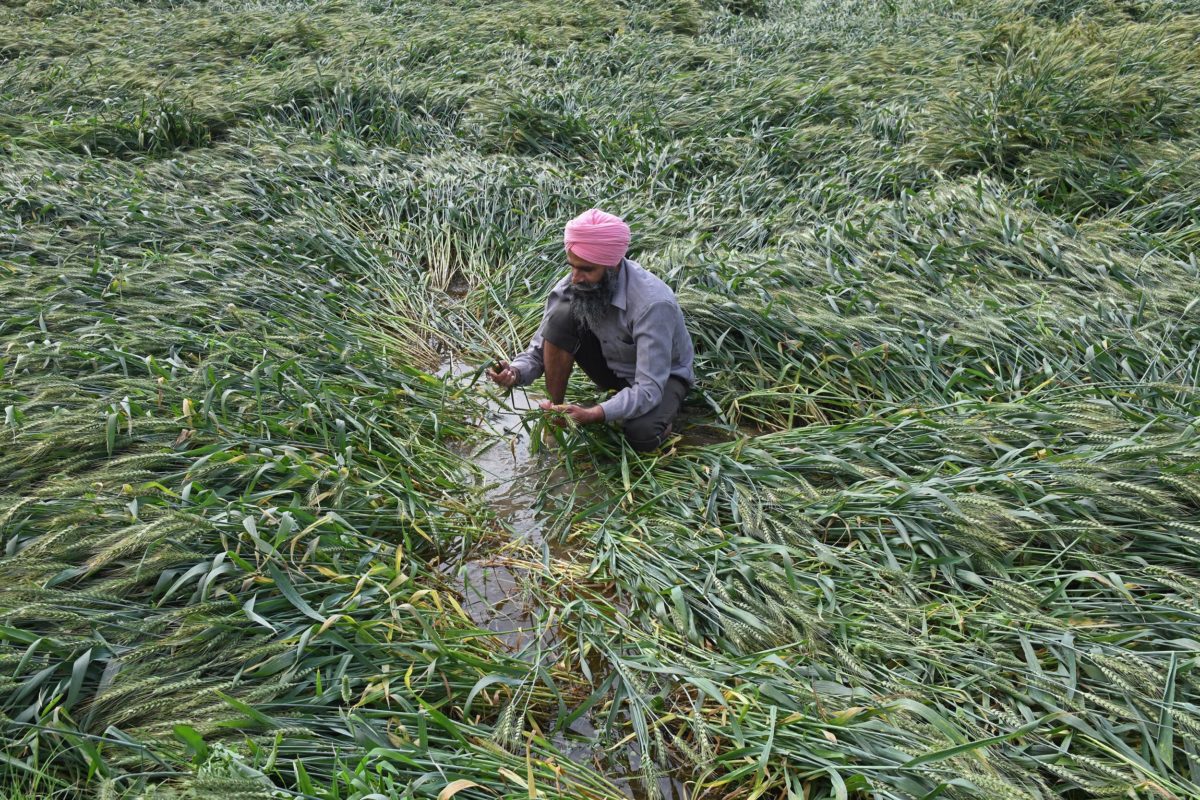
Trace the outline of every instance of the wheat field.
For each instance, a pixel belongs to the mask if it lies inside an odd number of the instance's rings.
[[[0,20],[0,797],[205,799],[764,798],[1200,798],[1200,3],[1191,0],[225,0],[3,0]],[[622,215],[634,229],[631,255],[677,290],[696,347],[698,380],[675,437],[661,453],[637,454],[608,427],[559,430],[480,380],[482,365],[520,350],[537,327],[545,294],[564,271],[562,223],[594,204]],[[496,578],[517,622],[504,630],[479,613],[470,578]],[[491,474],[488,457],[529,446],[521,476]],[[528,487],[513,503],[496,500],[519,477]],[[578,376],[571,397],[597,397]]]

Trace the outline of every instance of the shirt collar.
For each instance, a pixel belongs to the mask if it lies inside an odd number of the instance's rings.
[[[627,294],[628,276],[630,271],[628,259],[622,259],[616,280],[616,286],[612,297],[611,304],[623,311],[627,310]]]

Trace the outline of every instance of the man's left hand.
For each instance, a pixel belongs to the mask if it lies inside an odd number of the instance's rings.
[[[578,424],[583,425],[599,423],[605,420],[604,409],[598,405],[587,407],[571,404],[554,404],[547,400],[539,402],[539,408],[545,411],[557,412],[568,415]]]

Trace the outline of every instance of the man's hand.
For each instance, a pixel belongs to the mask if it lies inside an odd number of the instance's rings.
[[[560,413],[568,415],[578,424],[583,425],[599,423],[605,420],[604,409],[599,405],[584,407],[573,404],[554,404],[547,400],[539,402],[539,408],[545,411]]]
[[[517,370],[511,366],[509,362],[501,360],[488,369],[486,373],[488,377],[495,383],[506,388],[512,388],[518,381],[519,376]]]

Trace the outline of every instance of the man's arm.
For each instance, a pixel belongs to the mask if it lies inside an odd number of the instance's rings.
[[[508,367],[515,372],[515,379],[514,386],[527,386],[543,374],[544,369],[543,352],[540,329],[527,349],[513,359]]]
[[[560,282],[551,292],[546,301],[541,322],[527,349],[513,359],[509,367],[517,372],[514,386],[528,386],[544,373],[544,355],[543,350],[544,334],[551,310],[555,303],[560,302],[562,290]]]
[[[600,404],[606,421],[618,421],[640,416],[661,404],[664,389],[669,378],[672,364],[673,335],[678,307],[670,301],[661,301],[650,306],[639,319],[634,322],[632,333],[636,347],[636,368],[633,384]]]

